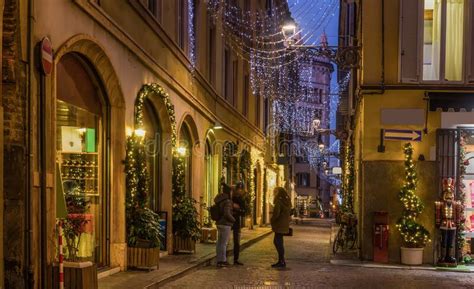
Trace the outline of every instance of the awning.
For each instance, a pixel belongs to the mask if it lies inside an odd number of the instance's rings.
[[[443,111],[448,111],[452,110],[457,111],[474,111],[474,93],[450,92],[429,92],[427,93],[429,100],[429,111],[435,111],[439,109]]]

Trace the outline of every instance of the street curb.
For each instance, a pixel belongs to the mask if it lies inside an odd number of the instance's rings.
[[[382,264],[370,262],[343,260],[331,259],[330,262],[333,265],[353,267],[384,269],[412,270],[434,271],[441,272],[467,273],[472,273],[474,270],[470,269],[465,270],[453,268],[442,268],[425,265],[419,266],[409,266],[393,264]]]
[[[164,276],[158,280],[149,285],[145,286],[144,289],[154,289],[159,288],[165,284],[173,281],[183,277],[186,275],[195,271],[199,268],[210,264],[216,257],[216,253],[211,253],[199,259],[196,263],[191,264],[184,268],[179,269]],[[252,239],[247,240],[241,244],[241,251],[242,251],[256,243],[272,233],[271,229],[270,231],[264,232]],[[227,255],[233,254],[233,249],[227,249]]]

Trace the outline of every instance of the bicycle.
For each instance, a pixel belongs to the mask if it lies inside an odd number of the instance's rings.
[[[354,249],[357,239],[357,220],[353,214],[345,214],[340,218],[342,219],[339,223],[340,223],[340,227],[333,243],[333,254],[335,254],[340,250],[345,252],[345,248]]]

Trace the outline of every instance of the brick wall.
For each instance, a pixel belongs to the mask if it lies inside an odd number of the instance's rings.
[[[24,276],[26,267],[24,263],[25,202],[27,173],[26,156],[26,116],[25,71],[19,59],[21,45],[20,38],[18,0],[5,0],[3,24],[2,79],[2,103],[4,110],[4,155],[3,170],[4,186],[3,190],[4,202],[4,250],[5,288],[25,288]]]

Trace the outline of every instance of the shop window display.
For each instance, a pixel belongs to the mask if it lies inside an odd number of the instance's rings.
[[[105,159],[103,142],[104,130],[103,96],[92,66],[79,55],[71,53],[62,57],[57,67],[58,81],[56,107],[56,155],[57,193],[62,194],[66,206],[65,219],[63,219],[63,244],[65,260],[72,262],[83,262],[88,261],[96,263],[99,268],[107,265],[106,253],[107,249],[107,242],[105,238],[107,219],[107,200],[102,182],[104,168],[103,163]]]
[[[99,177],[100,173],[99,168],[100,162],[98,150],[99,140],[99,116],[62,101],[57,101],[57,146],[58,150],[57,159],[60,174],[67,211],[67,217],[64,223],[64,229],[66,253],[66,258],[71,261],[94,261],[98,244],[100,222],[98,218],[100,214],[101,198]]]
[[[463,163],[465,169],[464,174],[462,181],[464,186],[463,187],[465,198],[465,217],[466,222],[465,227],[465,234],[466,240],[463,254],[469,254],[474,258],[474,130],[470,131],[466,131],[463,138],[464,142],[463,143],[464,154]]]

